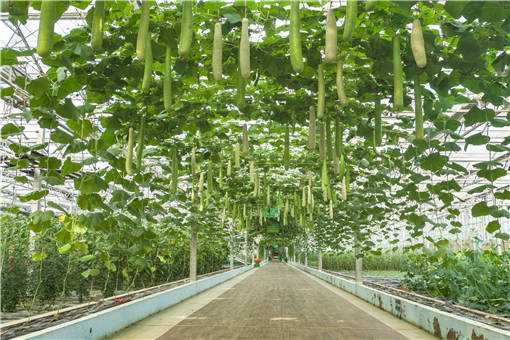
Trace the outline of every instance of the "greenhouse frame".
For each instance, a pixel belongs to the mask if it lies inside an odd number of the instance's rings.
[[[0,41],[0,233],[1,245],[0,338],[25,339],[510,339],[510,1],[268,0],[1,0]]]

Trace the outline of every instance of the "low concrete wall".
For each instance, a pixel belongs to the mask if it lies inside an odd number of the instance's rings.
[[[17,339],[89,339],[101,339],[151,315],[174,305],[182,301],[239,275],[253,268],[252,266],[244,266],[236,269],[211,276],[160,292],[137,299],[118,306],[114,307],[71,321],[16,338]]]
[[[466,318],[449,313],[397,296],[389,294],[350,280],[321,271],[314,268],[306,267],[298,263],[292,262],[291,265],[350,293],[392,314],[397,317],[407,321],[442,339],[455,340],[465,339],[474,340],[510,340],[510,332],[506,331]]]

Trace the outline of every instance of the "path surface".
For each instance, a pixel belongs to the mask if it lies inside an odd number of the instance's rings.
[[[176,319],[176,313],[168,314],[166,319],[173,317],[174,321],[165,323],[165,311],[140,322],[116,335],[117,339],[156,338],[160,340],[181,339],[357,339],[426,339],[430,338],[426,333],[344,292],[336,292],[337,289],[287,265],[278,263],[271,263],[232,283],[221,292],[209,293],[214,295],[201,305],[196,301],[193,309]],[[144,330],[144,326],[160,326],[156,332],[150,333],[148,328]]]

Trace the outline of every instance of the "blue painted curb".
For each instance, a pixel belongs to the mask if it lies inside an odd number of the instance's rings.
[[[74,320],[15,338],[16,339],[49,339],[54,340],[61,339],[65,340],[74,339],[100,339],[110,335],[126,327],[151,315],[172,306],[204,291],[252,269],[252,266],[244,266],[236,269],[211,276],[138,299]]]

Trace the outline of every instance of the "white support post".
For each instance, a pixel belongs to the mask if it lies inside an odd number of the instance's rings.
[[[359,253],[359,247],[357,244],[355,247],[355,280],[357,284],[361,284],[363,283],[362,272],[362,264],[363,260],[362,257],[358,257]]]
[[[244,241],[244,249],[245,261],[245,265],[248,265],[249,261],[248,243],[248,230],[245,230]]]
[[[190,249],[190,275],[189,277],[191,282],[193,282],[197,280],[197,231],[196,226],[192,226],[191,228]]]

